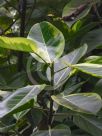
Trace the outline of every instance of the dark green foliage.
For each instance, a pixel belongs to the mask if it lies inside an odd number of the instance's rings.
[[[0,135],[3,136],[97,136],[101,136],[102,132],[102,78],[102,51],[101,53],[102,45],[102,27],[100,9],[102,2],[99,0],[76,0],[48,0],[50,1],[42,0],[1,0],[0,3]]]

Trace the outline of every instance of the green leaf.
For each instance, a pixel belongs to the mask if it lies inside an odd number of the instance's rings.
[[[100,64],[102,64],[102,56],[91,56],[85,59],[86,64],[87,63]]]
[[[8,51],[2,48],[0,48],[0,58],[3,58],[1,59],[6,58],[8,57]]]
[[[0,89],[5,90],[12,90],[24,87],[26,85],[27,79],[26,74],[23,70],[22,72],[16,73],[16,74],[12,76],[13,75],[9,75],[11,76],[7,81],[7,77],[9,77],[7,74],[5,78],[3,75],[0,75],[0,81],[1,79],[0,85]]]
[[[0,75],[0,88],[1,90],[1,86],[6,86],[7,84],[7,83],[2,75]]]
[[[101,79],[95,84],[94,91],[94,92],[98,93],[101,97],[102,95],[102,79]]]
[[[13,114],[19,112],[23,111],[24,110],[28,109],[34,106],[34,101],[39,93],[44,89],[45,85],[37,85],[33,86],[29,86],[19,89],[13,93],[3,101],[1,102],[0,103],[0,118],[4,117],[4,116]]]
[[[41,131],[36,133],[36,132],[30,136],[71,136],[70,131],[69,131],[66,129],[53,129],[48,131],[47,130],[45,131]]]
[[[88,133],[79,128],[78,128],[73,131],[71,136],[93,136]]]
[[[62,17],[66,17],[70,16],[78,11],[80,10],[78,10],[82,5],[83,7],[86,3],[85,9],[84,7],[82,11],[81,10],[79,14],[74,16],[74,15],[71,17],[73,18],[69,18],[71,19],[67,21],[67,23],[69,26],[73,26],[71,25],[77,21],[77,20],[81,19],[87,15],[91,9],[91,4],[87,4],[88,0],[83,0],[85,1],[80,0],[76,1],[77,0],[70,0],[72,1],[68,2],[68,4],[64,7]]]
[[[29,52],[37,52],[37,48],[36,44],[32,41],[28,39],[24,38],[20,38],[16,37],[17,38],[12,38],[4,37],[0,36],[0,47],[4,48],[9,49],[20,51]]]
[[[5,3],[5,1],[4,0],[0,0],[0,7],[4,5]]]
[[[57,19],[53,21],[53,23],[63,34],[65,39],[65,43],[66,41],[68,43],[70,39],[71,37],[72,39],[71,35],[72,37],[71,32],[71,30],[68,26],[64,21],[60,19]]]
[[[42,110],[41,109],[33,108],[31,111],[31,113],[32,121],[35,128],[38,124],[39,125],[40,122],[42,121],[43,115],[44,114]]]
[[[87,74],[97,77],[100,77],[101,79],[102,75],[102,65],[96,64],[85,63],[81,63],[81,64],[72,65],[72,67]]]
[[[15,113],[14,116],[15,119],[18,120],[22,119],[30,110],[31,109],[29,109],[19,112]]]
[[[6,118],[0,119],[0,135],[2,133],[6,134],[4,133],[13,132],[15,129],[16,123],[14,122],[14,118],[10,117],[4,117]]]
[[[102,101],[100,96],[94,93],[81,93],[77,94],[73,94],[65,96],[63,95],[52,96],[52,99],[57,103],[60,105],[61,105],[74,111],[81,112],[89,114],[95,114],[101,109],[102,105]]]
[[[89,32],[83,37],[81,43],[82,45],[86,43],[88,46],[88,52],[89,52],[98,47],[102,48],[102,36],[101,38],[102,32],[102,28],[98,28],[100,29],[96,29]]]
[[[7,85],[8,89],[16,89],[21,88],[25,86],[26,86],[27,81],[27,77],[25,72],[23,71],[18,73],[17,73],[10,78],[9,79],[8,84]]]
[[[4,31],[5,30],[13,23],[13,19],[5,15],[6,16],[2,15],[4,16],[0,16],[0,29],[1,27]],[[5,22],[6,22],[6,23],[5,24]]]
[[[67,62],[71,64],[76,64],[85,54],[87,50],[87,45],[83,45],[83,46],[77,49],[76,49],[70,53],[66,55],[59,59],[60,60],[55,61],[54,66],[54,73],[55,71],[54,78],[54,82],[55,86],[59,86],[62,85],[62,84],[65,80],[69,78],[71,70],[71,68],[67,67],[66,61]],[[47,71],[47,75],[49,80],[51,80],[50,77],[50,71]]]
[[[32,55],[34,58],[41,62],[51,63],[61,56],[63,52],[65,43],[64,37],[62,33],[63,32],[61,32],[54,26],[48,22],[44,22],[46,21],[39,23],[38,23],[33,26],[30,31],[28,35],[28,39],[30,39],[36,43],[38,51],[37,54],[41,57],[36,56],[38,55],[32,54]],[[40,59],[43,58],[43,61]]]
[[[74,123],[79,127],[89,133],[93,136],[97,136],[95,135],[99,136],[102,136],[102,121],[99,119],[95,117],[89,116],[77,115],[79,116],[75,116],[74,119]]]
[[[72,79],[70,83],[69,80],[64,89],[64,93],[63,91],[64,95],[68,95],[76,91],[81,88],[81,87],[85,82],[74,83],[74,81]]]
[[[96,27],[97,27],[98,23],[94,22],[88,23],[85,21],[85,19],[77,21],[75,24],[73,24],[72,28],[71,28],[73,32],[70,32],[70,40],[68,45],[67,50],[71,50],[79,47],[81,42],[81,41],[86,34],[90,31]],[[85,45],[83,44],[82,44],[80,45]]]
[[[69,127],[70,126],[68,126],[64,124],[60,124],[56,126],[55,125],[54,129],[67,129],[70,133],[71,135],[71,131]]]
[[[0,121],[0,133],[7,133],[9,130],[9,132],[12,131],[13,128],[14,130],[15,124],[10,124],[12,125],[8,124],[4,124],[4,123]]]

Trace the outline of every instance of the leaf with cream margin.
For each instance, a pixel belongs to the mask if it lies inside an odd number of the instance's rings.
[[[34,54],[31,54],[35,59],[43,63],[45,62],[47,63],[51,63],[61,56],[64,50],[65,42],[64,37],[61,31],[60,31],[54,26],[50,23],[45,21],[43,21],[43,22],[35,24],[31,29],[29,33],[27,38],[30,39],[36,43],[37,47],[37,49],[40,51],[36,53],[41,57],[39,57],[33,53]],[[43,62],[42,60],[41,58],[43,58]]]
[[[5,99],[4,101],[0,102],[0,118],[3,118],[4,116],[13,114],[19,112],[23,111],[30,108],[34,106],[34,101],[39,93],[45,88],[45,87],[44,83],[43,85],[39,85],[29,86],[22,88],[21,88],[17,90]]]
[[[102,78],[102,65],[98,64],[82,63],[80,64],[72,65],[72,67],[80,71],[93,76],[97,77]]]
[[[74,111],[79,112],[90,114],[96,114],[102,107],[102,102],[101,98],[98,94],[94,93],[78,93],[80,94],[76,94],[66,95],[68,96],[62,95],[52,96],[52,99],[57,103],[60,105],[61,105]]]
[[[59,86],[63,84],[61,83],[64,83],[65,80],[68,79],[72,70],[70,67],[69,68],[67,64],[66,64],[67,62],[71,64],[75,64],[86,54],[87,50],[87,46],[86,44],[80,47],[81,48],[76,49],[68,54],[64,56],[56,61],[55,60],[54,67],[54,73],[55,71],[54,78],[54,82],[55,86]],[[50,69],[48,69],[47,72],[47,76],[49,80],[51,80],[50,76],[51,77]]]

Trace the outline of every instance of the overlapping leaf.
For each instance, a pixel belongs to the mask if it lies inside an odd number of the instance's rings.
[[[78,69],[78,70],[90,75],[98,77],[100,77],[101,79],[102,75],[102,65],[96,64],[84,63],[80,63],[82,64],[78,64],[71,66],[74,68]]]
[[[102,101],[100,96],[94,93],[81,93],[77,94],[73,94],[65,96],[63,95],[52,96],[52,99],[57,103],[60,105],[61,105],[74,111],[86,113],[91,114],[95,114],[101,109],[102,105]]]
[[[86,43],[88,46],[88,52],[89,52],[98,47],[102,48],[102,28],[98,28],[100,29],[96,29],[89,32],[82,38],[81,44],[83,45],[83,43]]]
[[[33,26],[30,31],[28,35],[28,39],[30,39],[36,43],[38,51],[37,54],[40,56],[38,56],[34,54],[32,54],[33,57],[39,61],[42,62],[52,63],[52,61],[54,61],[62,55],[64,48],[65,41],[64,38],[63,34],[54,26],[48,22],[44,22],[46,21],[39,23],[38,23]],[[42,57],[43,59],[43,60],[41,59]]]
[[[94,92],[98,93],[101,97],[102,95],[102,79],[101,79],[95,84],[94,88]]]
[[[4,48],[9,49],[20,51],[29,52],[37,52],[37,48],[36,44],[32,41],[28,39],[24,38],[20,38],[16,37],[17,38],[12,38],[4,37],[0,36],[0,47]]]
[[[71,71],[71,67],[70,69],[67,65],[67,63],[74,64],[76,64],[85,54],[87,50],[87,45],[85,45],[75,50],[59,59],[60,60],[55,61],[54,66],[54,71],[55,73],[54,78],[54,82],[55,86],[59,86],[67,79],[68,79],[69,76]],[[47,71],[47,74],[50,81],[50,71]]]
[[[64,8],[62,16],[65,20],[65,22],[66,20],[69,26],[70,26],[75,22],[80,19],[86,16],[89,12],[91,8],[91,4],[88,4],[89,1],[87,0],[83,0],[85,1],[80,0],[76,1],[77,0],[71,0]]]
[[[48,130],[44,131],[41,131],[37,133],[32,134],[31,136],[71,136],[70,132],[66,129],[56,129],[54,130],[55,129],[51,130],[47,131]]]
[[[4,100],[5,101],[0,102],[0,118],[4,117],[5,115],[12,114],[28,109],[32,107],[33,105],[34,107],[34,101],[37,96],[41,91],[42,90],[44,89],[45,85],[36,85],[34,86],[29,86],[19,89],[12,94]]]
[[[0,121],[0,133],[7,133],[8,131],[12,131],[13,128],[14,130],[15,124],[10,124],[12,125],[8,124],[4,124],[4,123]]]
[[[98,64],[102,64],[102,56],[91,56],[87,58],[86,57],[85,62],[89,63]]]
[[[86,116],[80,115],[79,116],[75,116],[74,119],[74,123],[79,127],[89,133],[93,136],[97,136],[95,135],[100,136],[102,135],[102,121],[99,119],[95,117],[90,116]]]

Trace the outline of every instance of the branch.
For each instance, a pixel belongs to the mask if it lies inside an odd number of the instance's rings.
[[[7,0],[3,0],[11,7],[12,7],[19,12],[19,10]]]
[[[50,104],[49,117],[48,124],[51,129],[53,115],[53,101],[51,97],[54,93],[54,90],[52,90],[50,96]],[[51,86],[54,86],[54,63],[52,63],[51,70]]]
[[[19,11],[21,20],[20,33],[20,37],[24,37],[25,35],[25,28],[26,14],[26,8],[27,0],[19,0]],[[23,64],[23,53],[20,52],[18,55],[18,71],[20,72],[22,70]]]

